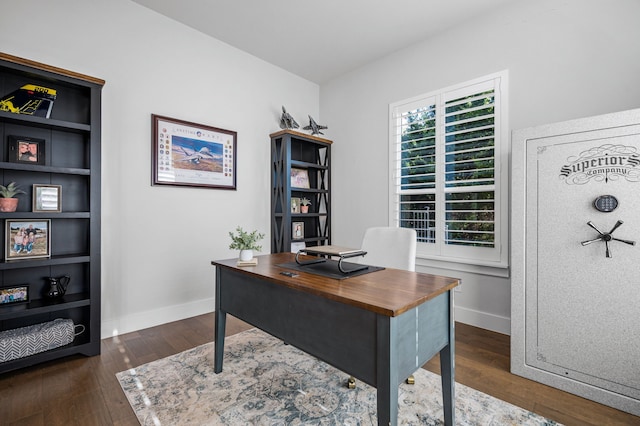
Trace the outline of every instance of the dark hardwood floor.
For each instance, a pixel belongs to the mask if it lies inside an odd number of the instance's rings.
[[[0,424],[9,426],[24,425],[44,426],[71,425],[138,425],[137,421],[115,377],[115,373],[212,341],[213,335],[213,314],[208,314],[103,340],[102,355],[90,358],[75,356],[0,375]],[[459,323],[456,327],[456,381],[567,425],[640,425],[640,418],[514,375],[509,373],[509,337]],[[238,333],[251,327],[236,319],[230,317],[227,323],[227,335]],[[435,372],[440,371],[437,357],[427,364],[426,368]]]

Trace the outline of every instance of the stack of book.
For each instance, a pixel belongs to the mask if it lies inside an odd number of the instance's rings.
[[[258,261],[257,257],[255,257],[250,260],[246,261],[238,260],[237,262],[237,266],[241,267],[246,266],[257,266],[258,262]]]

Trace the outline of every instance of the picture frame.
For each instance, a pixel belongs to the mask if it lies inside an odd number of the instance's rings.
[[[304,222],[292,222],[292,228],[291,239],[294,240],[300,240],[304,239]]]
[[[29,298],[29,285],[17,285],[19,286],[0,287],[0,306],[1,306],[19,303],[28,303],[30,299]]]
[[[5,224],[5,260],[10,260],[51,257],[51,219],[6,219]]]
[[[309,181],[308,170],[306,169],[292,168],[290,173],[291,177],[291,187],[296,188],[309,189],[310,187]]]
[[[236,190],[237,136],[237,132],[152,114],[152,185],[166,185]]]
[[[45,164],[45,139],[34,138],[22,136],[8,135],[8,147],[7,158],[9,162],[43,165]]]
[[[301,204],[300,203],[301,199],[297,197],[292,197],[291,200],[291,213],[300,213],[300,208]]]
[[[32,212],[61,212],[62,185],[33,184],[33,191]]]

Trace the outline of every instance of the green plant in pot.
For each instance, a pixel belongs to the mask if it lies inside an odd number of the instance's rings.
[[[249,232],[244,231],[242,227],[238,226],[234,232],[229,232],[232,242],[229,247],[231,249],[240,250],[240,255],[239,257],[241,261],[250,261],[253,257],[253,251],[259,251],[263,248],[257,243],[266,236],[256,230]]]
[[[300,209],[302,214],[303,213],[308,213],[309,207],[311,205],[311,201],[310,200],[306,198],[302,198],[300,202],[301,206]]]
[[[21,194],[26,194],[26,192],[20,189],[18,185],[14,182],[10,182],[7,186],[0,185],[0,212],[15,212],[17,208],[18,202],[18,198],[16,198],[16,195]]]

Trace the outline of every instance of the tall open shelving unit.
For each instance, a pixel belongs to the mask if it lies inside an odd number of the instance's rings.
[[[308,247],[331,244],[331,140],[309,135],[288,129],[271,134],[272,183],[271,210],[271,253],[292,251],[292,243],[303,243]],[[292,212],[291,198],[308,198],[311,202],[309,213]],[[302,171],[308,178],[308,188],[292,186],[292,170]],[[294,223],[303,223],[304,233],[298,238],[294,235],[293,228]]]
[[[0,181],[4,185],[14,181],[27,193],[19,196],[19,204],[16,212],[0,212],[1,225],[0,232],[4,247],[0,252],[0,287],[29,286],[30,301],[24,303],[0,305],[0,332],[51,321],[58,318],[70,319],[84,326],[84,330],[68,345],[25,357],[0,363],[0,373],[74,354],[92,356],[100,353],[100,317],[101,295],[100,273],[101,147],[101,91],[104,84],[102,80],[6,54],[0,53],[0,95],[5,95],[25,85],[32,84],[57,90],[57,95],[49,118],[0,111]],[[15,255],[9,256],[11,235],[6,221],[42,222],[51,221],[48,231],[50,240],[49,257],[17,259]],[[11,161],[9,157],[9,136],[44,140],[44,162],[39,164]],[[32,211],[33,184],[61,186],[61,211]],[[47,277],[60,277],[68,274],[71,279],[65,295],[60,298],[49,298],[46,294],[49,287]]]

